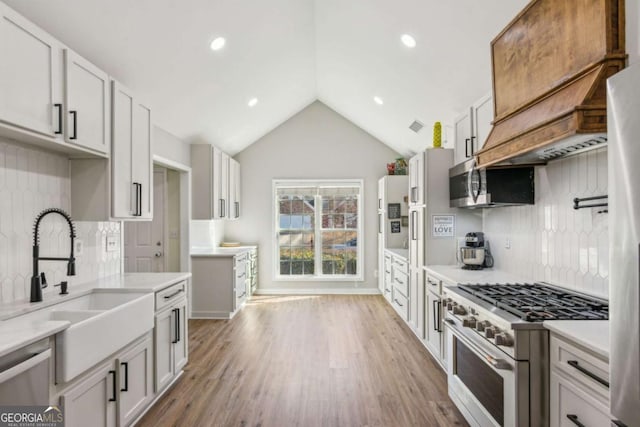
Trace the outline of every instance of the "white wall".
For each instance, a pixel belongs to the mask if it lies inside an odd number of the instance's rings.
[[[244,242],[256,242],[259,246],[259,287],[264,290],[287,289],[291,291],[317,289],[343,291],[357,288],[373,291],[377,288],[377,281],[374,277],[374,271],[377,267],[376,212],[377,180],[386,173],[386,163],[394,160],[398,154],[320,102],[315,102],[234,157],[241,163],[243,209],[241,220],[226,222],[226,239]],[[364,249],[364,282],[273,282],[274,257],[272,227],[273,210],[272,195],[272,181],[276,178],[300,179],[351,178],[364,179]]]
[[[168,132],[157,126],[153,126],[153,155],[159,156],[182,164],[186,166],[191,166],[190,153],[190,146],[186,143]]]
[[[46,208],[57,207],[69,212],[70,206],[70,190],[69,161],[65,156],[44,151],[34,147],[0,138],[0,302],[8,303],[29,298],[32,269],[32,254],[33,226],[36,215]],[[84,249],[81,254],[76,254],[76,276],[66,279],[66,262],[40,262],[40,270],[46,273],[49,286],[43,290],[43,294],[59,292],[53,285],[67,279],[72,293],[73,285],[120,272],[120,222],[76,222],[77,239],[82,240]],[[60,216],[52,214],[44,218],[40,228],[40,256],[69,256],[69,232],[65,220]],[[118,251],[106,252],[106,235],[113,235],[118,241]]]
[[[598,214],[599,209],[573,209],[573,198],[603,195],[607,194],[607,149],[600,149],[553,162],[545,166],[536,168],[535,206],[509,207],[483,210],[483,226],[486,237],[490,242],[496,268],[514,273],[526,280],[544,281],[604,297],[608,296],[608,214]],[[510,239],[511,249],[505,249],[506,239]]]

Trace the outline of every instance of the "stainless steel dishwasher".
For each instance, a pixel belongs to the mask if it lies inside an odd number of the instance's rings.
[[[51,352],[47,338],[18,349],[0,358],[0,405],[22,406],[27,405],[49,405],[50,358]]]

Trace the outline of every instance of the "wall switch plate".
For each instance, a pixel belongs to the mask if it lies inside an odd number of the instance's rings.
[[[511,243],[510,238],[506,238],[505,241],[505,249],[510,249],[511,247]]]
[[[113,252],[118,250],[117,237],[118,236],[114,234],[110,234],[106,236],[106,252]]]
[[[378,278],[378,269],[374,269],[373,274],[374,278]]]
[[[79,239],[76,239],[74,242],[74,256],[79,256],[83,254],[83,247],[84,249],[83,241]]]

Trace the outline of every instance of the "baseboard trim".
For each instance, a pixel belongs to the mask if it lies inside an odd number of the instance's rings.
[[[258,288],[254,295],[380,295],[380,292],[378,288],[351,288],[347,289],[341,288],[317,288],[313,289],[279,288],[262,289]]]
[[[235,313],[231,313],[222,311],[192,311],[190,319],[219,319],[230,320]]]

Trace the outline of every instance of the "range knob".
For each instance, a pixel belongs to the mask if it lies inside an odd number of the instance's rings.
[[[500,331],[497,327],[491,326],[493,327],[487,327],[485,330],[485,336],[490,339],[495,337],[496,335],[500,333]]]
[[[486,327],[491,326],[490,322],[486,321],[479,321],[481,322],[477,322],[476,329],[476,330],[480,332],[484,332]]]
[[[496,345],[502,346],[506,346],[508,347],[513,346],[513,341],[512,337],[505,333],[498,333],[500,334],[496,334],[494,340]]]
[[[453,314],[458,315],[466,315],[467,313],[467,311],[463,306],[457,305],[453,307]]]
[[[477,322],[476,318],[472,317],[468,317],[470,318],[465,318],[462,323],[464,327],[476,328],[477,324]]]
[[[447,309],[448,311],[452,311],[457,305],[458,304],[454,301],[449,300],[447,303]]]

